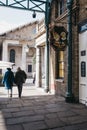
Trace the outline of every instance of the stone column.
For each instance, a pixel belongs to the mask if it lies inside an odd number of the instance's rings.
[[[36,87],[42,87],[42,79],[41,66],[41,49],[42,48],[38,47],[36,49]]]
[[[22,48],[22,68],[25,72],[26,70],[26,49],[25,51],[26,45],[23,45]]]
[[[2,56],[2,60],[8,62],[9,61],[8,58],[8,44],[5,40],[3,43],[3,49]]]
[[[8,62],[9,61],[8,58],[9,57],[8,54],[8,44],[5,40],[3,43],[3,48],[2,57],[2,61]],[[2,69],[2,74],[6,73],[5,72],[5,69]]]

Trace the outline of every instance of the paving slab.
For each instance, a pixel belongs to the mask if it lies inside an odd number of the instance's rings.
[[[84,105],[79,103],[66,103],[64,97],[56,96],[50,93],[44,93],[46,92],[42,89],[37,88],[34,86],[25,85],[23,89],[22,97],[20,100],[18,97],[17,88],[18,87],[14,86],[13,91],[13,95],[12,99],[8,98],[6,90],[5,91],[4,87],[0,87],[0,130],[87,130],[87,106]]]

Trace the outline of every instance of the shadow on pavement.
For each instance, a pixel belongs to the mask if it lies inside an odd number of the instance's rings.
[[[14,89],[13,98],[11,99],[6,97],[6,95],[3,95],[3,94],[7,94],[5,93],[0,88],[0,93],[2,92],[2,97],[0,94],[0,129],[1,130],[87,130],[87,107],[81,104],[72,104],[66,103],[64,98],[62,97],[57,96],[49,94],[46,93],[41,90],[37,89],[34,88],[36,87],[30,87],[30,89],[27,85],[23,90],[23,94],[21,99],[18,98],[16,86]]]

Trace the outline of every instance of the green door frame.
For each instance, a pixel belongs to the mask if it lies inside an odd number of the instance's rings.
[[[72,90],[72,10],[73,0],[67,0],[67,4],[68,16],[68,40],[67,38],[68,42],[68,78],[67,87],[66,98],[66,102],[70,102],[70,103],[75,101],[74,96]]]

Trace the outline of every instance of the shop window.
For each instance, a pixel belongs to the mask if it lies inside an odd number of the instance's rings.
[[[28,72],[32,72],[32,65],[28,65]]]
[[[86,77],[86,62],[82,61],[81,64],[81,77]]]
[[[10,51],[10,62],[16,63],[15,62],[15,51],[16,50],[12,49]]]
[[[56,79],[63,79],[64,77],[64,51],[60,51],[56,53]]]
[[[59,0],[58,3],[58,13],[59,17],[62,13],[64,13],[66,9],[66,2],[67,4],[66,0]]]

